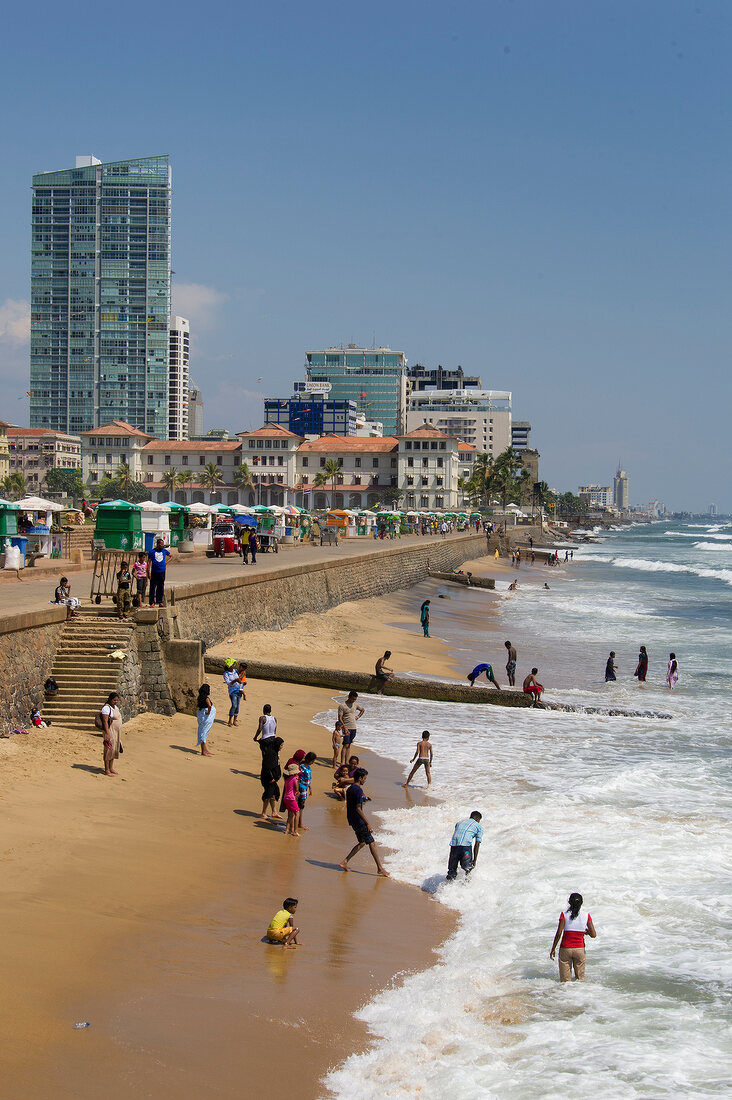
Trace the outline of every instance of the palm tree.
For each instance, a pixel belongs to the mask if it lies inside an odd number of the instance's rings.
[[[15,498],[19,499],[26,495],[27,487],[26,479],[19,469],[5,476],[2,481],[2,490],[8,498]]]
[[[247,463],[243,462],[239,466],[235,468],[232,481],[235,487],[241,491],[252,490],[255,488],[254,482],[249,468]]]
[[[221,482],[222,472],[220,468],[213,462],[208,462],[198,475],[197,481],[201,486],[210,490],[215,490]]]
[[[129,463],[124,462],[119,464],[115,472],[114,479],[117,482],[121,496],[128,492],[134,480]]]
[[[179,475],[175,467],[172,467],[164,473],[161,480],[163,485],[167,490],[172,500],[176,486],[179,484]]]
[[[194,479],[194,473],[189,469],[178,471],[176,477],[178,485],[184,486],[189,485]]]
[[[316,474],[314,481],[315,486],[322,487],[326,485],[330,480],[331,486],[331,510],[334,505],[335,490],[337,479],[341,473],[341,465],[336,459],[328,459],[323,469]]]
[[[473,484],[481,502],[488,503],[495,488],[495,461],[493,455],[483,453],[476,456],[473,468],[473,472],[470,479]]]
[[[522,464],[520,456],[510,447],[498,456],[493,465],[492,490],[497,492],[501,500],[504,516],[504,535],[507,527],[506,514],[507,501],[514,495],[520,496],[520,477],[522,470]]]

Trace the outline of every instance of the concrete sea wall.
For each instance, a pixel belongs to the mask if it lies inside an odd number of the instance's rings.
[[[41,705],[44,697],[43,684],[50,674],[66,616],[66,606],[0,618],[0,706],[2,710],[2,733],[14,728],[29,728],[32,705]]]
[[[485,553],[486,541],[484,535],[464,535],[425,545],[413,542],[373,553],[265,572],[244,575],[240,578],[173,586],[169,610],[174,623],[174,634],[180,638],[200,638],[210,647],[230,634],[251,629],[271,629],[284,626],[305,612],[324,611],[346,601],[359,600],[409,587],[428,577],[430,570],[450,572],[467,560]]]

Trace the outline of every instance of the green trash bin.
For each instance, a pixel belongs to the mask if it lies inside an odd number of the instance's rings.
[[[101,503],[98,507],[94,536],[95,540],[102,540],[106,549],[118,549],[130,551],[142,550],[145,546],[141,520],[142,509],[138,506],[122,500]]]

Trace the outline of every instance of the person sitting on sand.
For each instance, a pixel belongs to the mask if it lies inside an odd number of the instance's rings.
[[[420,767],[424,767],[428,785],[431,784],[431,767],[433,759],[433,748],[430,742],[430,735],[429,731],[424,731],[421,739],[417,744],[414,754],[410,762],[413,766],[407,780],[403,785],[405,789],[408,788],[413,777]]]
[[[340,765],[335,774],[332,786],[335,797],[340,800],[344,800],[347,788],[351,785],[355,772],[359,766],[359,756],[350,756],[347,764]]]
[[[526,676],[523,682],[523,693],[534,696],[532,706],[536,708],[539,704],[544,688],[535,678],[539,668],[534,667],[529,675]]]
[[[293,946],[301,946],[297,938],[300,929],[293,926],[292,919],[298,905],[298,899],[286,898],[283,903],[282,909],[276,913],[270,922],[266,934],[268,942],[274,944],[279,944],[286,948]]]
[[[378,686],[376,694],[383,694],[383,690],[394,674],[393,669],[387,667],[386,662],[391,656],[391,651],[387,650],[377,661],[375,667],[375,675],[378,682]]]
[[[493,683],[498,690],[501,690],[499,685],[495,678],[491,663],[482,663],[475,666],[473,670],[467,675],[471,688],[475,682],[484,672],[488,681]]]
[[[358,768],[354,774],[352,783],[347,790],[346,794],[347,814],[348,823],[353,828],[357,842],[339,866],[345,871],[349,871],[348,862],[367,844],[377,868],[377,874],[382,877],[390,877],[381,862],[374,838],[368,821],[363,811],[362,807],[367,798],[362,788],[368,773],[366,769]]]

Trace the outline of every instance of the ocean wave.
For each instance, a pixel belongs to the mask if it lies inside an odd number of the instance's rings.
[[[702,578],[720,580],[732,587],[732,570],[728,569],[705,567],[700,567],[663,561],[654,561],[640,558],[636,559],[628,558],[615,558],[612,563],[616,567],[626,568],[649,572],[683,573],[689,575],[695,575]]]
[[[727,540],[727,543],[721,542],[695,542],[692,546],[696,549],[712,550],[717,552],[732,549],[732,541]]]

